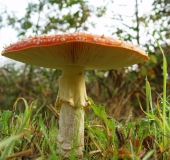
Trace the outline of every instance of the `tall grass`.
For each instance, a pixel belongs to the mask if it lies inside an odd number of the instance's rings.
[[[167,74],[167,63],[166,58],[162,49],[158,42],[156,40],[158,47],[159,45],[159,49],[160,49],[163,56],[163,97],[162,104],[163,102],[162,107],[162,111],[163,127],[163,147],[166,148],[167,146],[167,134],[169,130],[170,132],[170,124],[167,124],[168,120],[167,122],[167,118],[170,119],[170,117],[166,116],[166,111],[168,111],[169,110],[167,105],[166,94],[166,90]],[[166,157],[164,154],[163,159],[166,159]],[[170,116],[170,113],[169,114]]]
[[[155,153],[153,154],[157,155],[156,154],[157,150],[156,145],[157,147],[158,146],[161,151],[160,155],[164,155],[162,157],[162,159],[166,160],[167,158],[169,159],[170,138],[168,134],[169,132],[170,134],[170,106],[168,101],[167,100],[166,90],[167,76],[167,63],[166,58],[162,49],[158,42],[156,41],[157,44],[162,54],[163,59],[163,63],[162,67],[163,71],[163,90],[162,94],[159,94],[158,97],[158,101],[153,103],[152,100],[151,88],[147,78],[146,79],[146,108],[147,108],[146,112],[144,111],[148,118],[149,118],[154,121],[154,131],[155,141],[157,144],[157,145],[155,143]],[[157,156],[155,156],[155,160],[156,159],[158,159]]]

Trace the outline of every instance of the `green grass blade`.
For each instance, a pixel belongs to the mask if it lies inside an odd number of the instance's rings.
[[[3,151],[0,159],[3,160],[4,160],[6,156],[8,156],[9,151],[10,151],[13,146],[15,141],[22,137],[27,133],[25,132],[21,133],[17,135],[11,136],[9,138],[5,139],[0,142],[0,151],[3,147],[4,148],[6,149]]]
[[[149,160],[153,154],[154,152],[154,150],[152,150],[148,152],[142,160]]]
[[[167,136],[166,127],[166,106],[167,108],[166,103],[166,94],[167,90],[166,92],[167,78],[167,63],[166,58],[162,49],[159,43],[158,42],[157,40],[156,42],[163,56],[163,104],[162,108],[163,120],[163,147],[166,148],[167,141],[167,137],[166,134]],[[164,160],[165,158],[165,154],[163,158]]]

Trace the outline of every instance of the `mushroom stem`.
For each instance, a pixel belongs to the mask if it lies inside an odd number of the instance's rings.
[[[64,157],[69,157],[72,152],[76,157],[82,157],[83,155],[84,141],[84,107],[88,106],[89,104],[87,97],[85,84],[84,73],[85,68],[84,67],[76,66],[68,66],[63,68],[62,69],[62,75],[60,78],[59,91],[56,103],[56,106],[62,108],[60,109],[59,122],[59,133],[57,138],[61,145],[61,155]]]

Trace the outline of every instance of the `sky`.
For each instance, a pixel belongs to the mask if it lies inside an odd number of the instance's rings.
[[[92,16],[89,20],[89,21],[97,23],[96,24],[96,28],[89,27],[91,28],[87,31],[90,33],[102,35],[103,34],[106,36],[111,36],[112,30],[112,28],[106,28],[106,24],[109,24],[112,16],[112,12],[114,8],[114,14],[120,14],[126,16],[125,20],[124,21],[127,25],[131,23],[131,19],[130,17],[134,15],[135,9],[135,0],[113,0],[114,3],[108,5],[107,8],[107,12],[105,16],[99,20]],[[17,16],[21,17],[24,14],[26,6],[27,6],[27,2],[32,0],[0,0],[0,9],[5,6],[8,11],[13,11],[17,13]],[[17,32],[10,27],[6,27],[2,29],[0,29],[0,54],[2,51],[4,46],[8,45],[17,41]],[[148,13],[149,13],[151,9],[151,5],[153,1],[154,0],[143,0],[141,4],[140,2],[139,9],[139,14]],[[90,4],[96,6],[100,6],[104,4],[102,3],[108,3],[109,0],[90,0]],[[0,66],[2,66],[6,63],[12,62],[10,60],[4,57],[0,56]],[[120,24],[115,24],[118,25]]]

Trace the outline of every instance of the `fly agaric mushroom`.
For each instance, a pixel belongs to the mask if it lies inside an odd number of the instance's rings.
[[[115,69],[139,63],[149,59],[147,53],[145,52],[137,46],[135,46],[126,42],[121,39],[116,39],[110,38],[103,36],[94,35],[82,33],[74,33],[72,34],[68,34],[44,35],[32,37],[25,39],[6,47],[2,53],[2,55],[15,60],[25,63],[43,67],[58,69],[62,71],[62,75],[60,79],[59,86],[59,90],[56,102],[56,106],[60,108],[59,123],[59,133],[57,138],[61,145],[61,155],[64,157],[69,157],[71,151],[74,149],[74,154],[78,157],[83,157],[84,137],[84,109],[90,105],[86,92],[85,82],[84,75],[85,70],[104,70]]]

